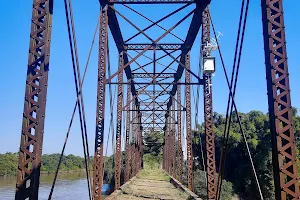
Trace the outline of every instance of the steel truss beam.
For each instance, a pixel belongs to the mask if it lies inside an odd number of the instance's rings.
[[[176,73],[132,73],[133,77],[136,78],[154,78],[152,77],[159,78],[174,78],[174,77]]]
[[[175,112],[176,111],[171,111],[171,114],[172,118],[170,118],[171,124],[170,122],[171,132],[171,136],[172,142],[171,146],[172,150],[172,171],[171,173],[173,177],[176,177],[176,166],[177,168],[176,163],[176,137],[175,124],[177,124],[177,122],[175,120]],[[174,110],[175,108],[175,102],[173,102],[172,109]]]
[[[22,129],[18,165],[16,191],[15,198],[19,200],[25,199],[34,200],[38,200],[38,194],[42,151],[46,103],[47,95],[48,77],[50,50],[50,46],[52,23],[52,18],[53,0],[47,0],[41,1],[37,0],[33,0],[30,40],[28,63],[25,96]]]
[[[203,89],[204,93],[204,112],[205,126],[206,148],[206,158],[207,180],[207,193],[208,199],[216,199],[216,172],[215,155],[214,132],[213,112],[212,93],[212,78],[211,74],[207,74],[203,73],[204,85]],[[202,45],[206,44],[210,42],[210,26],[209,5],[204,11],[202,15],[202,36],[201,43]],[[207,56],[203,51],[204,45],[201,51],[202,57]]]
[[[192,132],[191,113],[191,90],[190,85],[187,84],[185,89],[186,107],[186,135],[187,153],[187,157],[188,177],[188,187],[192,192],[194,188],[193,175],[193,161],[192,142],[192,136],[193,138]],[[185,64],[187,68],[190,68],[190,54],[188,53],[185,57]],[[186,79],[185,81],[188,83],[190,82],[190,74],[187,70],[185,73]]]
[[[122,117],[123,97],[124,93],[123,89],[123,85],[119,83],[118,87],[117,106],[117,119],[116,138],[116,142],[115,169],[115,190],[117,190],[121,185],[121,179],[120,181],[121,174],[122,154],[121,149],[121,145],[122,125]],[[119,67],[123,66],[124,59],[123,58],[123,53],[122,51],[119,55]],[[121,70],[118,75],[118,82],[123,82],[123,70]]]
[[[165,82],[132,82],[134,83],[130,85],[177,85],[175,86],[180,85],[203,85],[204,83],[202,79],[201,78],[201,82],[187,83]],[[124,82],[120,83],[116,82],[107,82],[106,84],[118,85],[121,84],[126,85],[130,83]]]
[[[107,0],[111,3],[118,4],[178,4],[193,3],[196,1],[194,0]]]
[[[152,49],[159,50],[163,50],[161,49],[168,50],[180,50],[182,45],[183,44],[161,44],[157,45],[149,44],[125,44],[124,47],[126,50],[143,50],[147,47],[151,45],[153,46],[148,50],[154,50]]]
[[[181,112],[177,112],[178,131],[178,179],[181,183],[182,182],[183,166],[183,159],[182,142],[181,137],[182,125],[181,127],[182,123]],[[177,87],[177,109],[180,109],[181,107],[181,87],[179,84]]]
[[[181,111],[185,111],[185,109],[169,108],[177,102],[169,98],[166,108],[160,106],[156,108],[155,104],[157,97],[151,99],[151,95],[145,91],[149,85],[153,85],[153,95],[156,93],[154,85],[159,85],[163,90],[156,96],[160,96],[165,93],[169,94],[173,97],[176,93],[178,85],[183,83],[177,83],[181,77],[185,68],[186,70],[186,81],[185,85],[188,90],[186,96],[188,109],[187,114],[187,127],[186,127],[188,139],[188,176],[189,188],[193,188],[192,181],[192,154],[191,149],[192,145],[191,116],[190,85],[194,85],[204,84],[202,80],[190,70],[189,53],[202,23],[202,12],[211,0],[204,0],[200,1],[195,1],[196,5],[196,9],[186,15],[172,27],[164,32],[160,37],[154,40],[147,35],[144,31],[140,29],[117,10],[113,6],[114,3],[136,3],[133,1],[111,1],[107,7],[108,24],[118,49],[119,53],[123,52],[123,64],[119,67],[118,71],[106,79],[106,84],[118,84],[119,87],[124,84],[129,84],[118,79],[118,83],[111,83],[112,78],[118,75],[124,69],[128,80],[131,80],[131,85],[132,98],[124,107],[120,106],[121,102],[118,103],[118,109],[117,114],[121,113],[122,109],[126,111],[130,111],[134,112],[133,123],[134,128],[132,130],[134,137],[132,149],[132,174],[135,175],[142,165],[142,135],[143,127],[137,123],[141,123],[141,112],[139,99],[138,95],[145,94],[149,96],[155,108],[151,110],[150,105],[143,109],[143,111],[153,112],[153,116],[155,125],[159,125],[159,119],[154,116],[155,112],[166,112],[166,122],[165,126],[169,129],[166,132],[164,154],[168,160],[164,162],[165,169],[170,173],[171,168],[171,156],[176,156],[176,148],[173,146],[176,141],[175,123],[171,124],[175,117],[170,116],[170,112]],[[126,44],[124,43],[116,15],[116,13],[139,31],[136,35],[142,34],[150,40],[152,44],[128,44],[132,47],[127,46],[127,50],[131,48],[141,50],[136,56],[132,58],[125,52],[126,48]],[[172,54],[168,49],[176,51],[179,45],[169,46],[163,46],[158,42],[167,35],[186,19],[193,14],[190,27],[186,38],[184,42],[180,47],[181,53],[176,59]],[[149,50],[153,50],[154,54],[153,59],[149,64],[153,63],[154,67],[154,72],[151,76],[142,66],[138,64],[136,60]],[[155,64],[160,58],[156,59],[155,50],[161,50],[165,52],[167,56],[172,57],[172,62],[167,66],[158,74],[155,73]],[[176,74],[169,76],[163,75],[167,69],[171,69],[170,67],[174,62],[178,62],[178,68]],[[133,74],[130,68],[130,64],[134,62],[140,66],[138,68],[146,72],[144,74]],[[152,78],[152,82],[143,83],[134,81],[135,76],[138,78]],[[170,78],[174,78],[173,82],[162,82],[156,78]],[[190,73],[198,79],[197,83],[190,83]],[[161,19],[161,21],[189,5],[189,3],[183,7]],[[135,85],[141,85],[143,84],[147,85],[141,87],[136,90]],[[106,6],[104,0],[100,0],[102,7]],[[132,100],[134,104],[133,109],[129,106]],[[163,1],[153,1],[153,3],[166,3]],[[175,167],[176,157],[173,160],[173,168]],[[116,178],[116,184],[120,183],[117,177]],[[172,90],[168,92],[170,86],[173,86]],[[172,0],[167,3],[175,2],[176,0]],[[159,22],[155,22],[150,27],[155,25]],[[168,85],[164,88],[162,85]],[[150,3],[148,1],[142,3]],[[181,1],[176,1],[177,4]],[[128,60],[129,56],[131,60]]]
[[[196,6],[196,8],[189,28],[188,33],[184,42],[182,46],[182,51],[178,65],[177,72],[176,70],[176,75],[174,78],[174,83],[178,83],[182,76],[184,68],[181,63],[185,63],[185,58],[187,54],[191,49],[193,45],[202,23],[202,13],[207,6],[210,2],[212,0],[204,0],[202,1],[197,1]],[[178,84],[173,84],[173,86],[170,93],[170,96],[174,96],[176,93]],[[172,104],[173,98],[170,98],[168,104],[168,110]]]
[[[93,185],[93,200],[101,200],[101,194],[103,182],[103,145],[104,135],[105,103],[105,90],[106,68],[107,58],[108,24],[108,7],[106,6],[101,8],[100,18],[99,51],[98,60],[99,58],[98,67],[98,73],[97,96],[97,103],[96,120],[95,147],[94,162]]]
[[[167,91],[155,90],[157,91],[146,91],[138,93],[140,94],[146,94],[147,92],[147,94],[155,96],[160,95],[160,96],[165,95],[170,93]]]
[[[110,29],[119,53],[124,52],[126,52],[124,48],[124,42],[119,25],[115,11],[109,7],[107,13],[108,19],[107,23]],[[127,65],[124,70],[127,78],[127,80],[132,80],[133,77],[132,76],[131,69],[130,65],[128,65],[128,57],[126,53],[124,53],[123,57],[124,61],[124,65]],[[132,81],[131,84],[132,82],[131,88],[132,96],[135,96],[137,93],[137,91]],[[99,0],[101,7],[103,7],[108,6],[105,0]],[[134,102],[138,104],[138,100],[136,98]]]
[[[130,140],[129,136],[130,132],[130,125],[131,121],[130,117],[130,113],[128,110],[126,113],[126,138],[125,155],[125,180],[123,181],[127,182],[130,178],[130,173],[131,167],[130,169],[131,163],[132,161],[130,157],[131,157],[130,150]],[[129,102],[131,97],[131,93],[130,84],[128,84],[127,87],[127,102]],[[130,106],[129,104],[129,108],[130,110]]]
[[[295,199],[300,199],[299,184],[299,177],[298,177],[296,152],[294,130],[292,116],[292,108],[291,104],[289,80],[286,45],[282,0],[261,0],[264,42],[265,54],[266,72],[269,110],[270,126],[272,135],[273,163],[275,190],[275,195],[277,200]]]

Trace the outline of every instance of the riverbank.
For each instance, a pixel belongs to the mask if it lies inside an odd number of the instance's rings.
[[[13,153],[9,152],[4,154],[0,154],[0,176],[16,176],[17,171],[18,159],[18,153]],[[70,173],[79,171],[83,171],[85,169],[85,165],[84,158],[70,154],[63,157],[60,168],[60,173]],[[59,161],[60,155],[61,154],[43,154],[42,157],[41,174],[51,174],[55,173]],[[92,157],[91,159],[90,158],[92,164]]]
[[[54,191],[52,199],[66,199],[88,199],[88,193],[86,176],[84,171],[79,171],[72,173],[59,173],[56,185]],[[1,176],[0,179],[0,200],[10,200],[14,199],[16,182],[16,177],[5,177]],[[39,196],[39,200],[47,200],[50,191],[54,176],[54,174],[41,174],[40,179]]]

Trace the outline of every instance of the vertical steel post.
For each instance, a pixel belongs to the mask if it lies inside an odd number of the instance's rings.
[[[116,138],[115,167],[115,190],[116,190],[121,186],[120,183],[121,170],[122,158],[121,145],[122,125],[122,118],[123,98],[123,74],[123,70],[121,70],[118,74],[118,87],[117,106],[117,117],[116,134]],[[123,52],[122,51],[119,55],[119,68],[122,68],[124,63],[123,54]]]
[[[173,124],[170,124],[172,132],[171,131],[172,144],[171,142],[172,154],[172,171],[171,175],[174,177],[176,177],[176,139],[175,122],[175,103],[173,100],[173,103],[171,107],[172,111],[171,112],[171,117],[172,115],[171,122]]]
[[[181,122],[182,124],[181,112],[182,108],[181,107],[181,85],[178,85],[177,88],[177,107],[178,113],[177,111],[178,129],[178,179],[181,183],[182,182],[183,164],[183,158],[182,145],[181,136],[182,132],[182,127]]]
[[[126,113],[126,132],[125,157],[125,182],[127,182],[130,178],[130,164],[131,160],[130,156],[130,140],[129,136],[130,132],[130,112],[131,104],[129,104],[128,109],[128,111]],[[127,103],[130,102],[131,98],[131,80],[128,80],[127,89]]]
[[[46,103],[48,80],[49,63],[52,22],[52,18],[53,0],[47,0],[43,1],[33,0],[30,40],[26,83],[25,96],[23,118],[21,138],[19,153],[16,190],[15,198],[19,200],[24,199],[37,200],[40,180],[40,174],[41,160],[43,140]]]
[[[142,115],[141,112],[139,117],[140,123],[140,134],[139,132],[140,136],[140,169],[144,168],[143,167],[143,153],[144,155],[143,146],[143,138],[142,131],[143,133],[142,120]]]
[[[213,115],[212,92],[212,78],[211,74],[203,73],[204,85],[204,112],[205,126],[206,148],[207,182],[207,193],[208,199],[216,199],[216,174],[215,153],[214,134]],[[209,56],[210,52],[203,52],[204,45],[210,42],[210,24],[209,7],[208,5],[204,11],[203,10],[202,17],[202,35],[201,44],[203,45],[201,49],[201,53],[203,57]]]
[[[101,200],[101,194],[103,182],[103,145],[104,135],[105,103],[105,87],[107,56],[107,52],[108,26],[107,5],[101,8],[99,41],[98,70],[97,102],[96,121],[95,146],[94,155],[94,162],[93,185],[93,200]]]
[[[186,69],[185,71],[186,85],[185,84],[186,90],[185,89],[186,107],[186,128],[187,148],[187,156],[188,176],[188,190],[189,188],[192,192],[193,190],[193,161],[192,142],[192,133],[191,114],[191,92],[190,85],[189,85],[191,77],[190,76],[190,71],[189,73]],[[187,53],[186,57],[185,55],[185,65],[187,69],[190,69],[190,53]]]
[[[136,148],[137,147],[136,143],[136,139],[137,123],[136,125],[137,121],[137,112],[135,111],[133,111],[133,127],[132,132],[133,136],[132,147],[133,160],[132,161],[132,176],[135,176],[137,171],[136,166],[137,159]],[[136,105],[137,104],[133,103],[133,109],[136,109]]]
[[[164,138],[163,153],[163,169],[166,170],[166,132],[164,129]]]
[[[138,136],[137,140],[138,138],[138,159],[137,166],[138,172],[141,168],[142,160],[142,132],[141,117],[139,112],[138,114],[138,127],[137,132]]]
[[[171,139],[171,128],[170,124],[171,120],[169,116],[167,119],[168,123],[167,128],[168,126],[168,173],[171,174],[172,170],[172,151],[171,142],[172,144]]]
[[[299,180],[297,168],[297,163],[295,141],[294,131],[292,117],[292,108],[291,104],[289,80],[287,57],[284,22],[283,9],[282,0],[261,0],[262,10],[263,31],[264,39],[265,56],[266,70],[266,74],[268,95],[269,113],[271,133],[272,133],[273,165],[275,189],[275,195],[277,200],[294,199],[300,199],[299,186]]]

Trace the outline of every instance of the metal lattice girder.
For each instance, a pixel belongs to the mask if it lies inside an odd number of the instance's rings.
[[[193,3],[196,1],[194,0],[109,0],[110,3],[121,4],[166,4],[183,3]]]
[[[187,54],[191,49],[195,41],[197,34],[198,33],[202,23],[202,13],[207,6],[210,2],[212,0],[203,0],[201,1],[195,1],[196,3],[196,9],[192,18],[191,24],[189,28],[188,33],[184,42],[182,46],[182,51],[180,59],[180,62],[177,69],[176,74],[174,78],[174,83],[178,83],[182,76],[184,69],[184,68],[180,63],[186,63],[185,62],[185,58]],[[170,93],[170,96],[174,96],[176,94],[177,88],[177,84],[173,84],[173,86]],[[170,98],[168,105],[171,106],[172,102],[172,98]],[[183,83],[186,84],[192,84],[190,83]]]
[[[185,89],[186,107],[186,125],[187,151],[187,157],[188,177],[188,190],[189,188],[192,192],[193,190],[193,161],[192,142],[192,133],[191,114],[191,90],[190,85],[187,84]],[[190,69],[190,54],[188,53],[185,57],[185,64],[188,69]],[[186,70],[185,74],[186,82],[189,83],[191,78],[190,75],[190,73]]]
[[[162,48],[165,50],[180,50],[182,44],[159,44],[159,46],[157,45],[153,45],[153,47],[149,50],[154,50],[152,49],[158,50],[162,50]],[[126,50],[143,50],[148,46],[153,44],[125,44],[124,47]]]
[[[125,51],[124,46],[124,42],[123,38],[116,14],[114,10],[109,7],[108,8],[107,13],[108,19],[107,23],[109,27],[119,53],[123,52]],[[130,65],[128,65],[124,70],[127,78],[128,80],[132,79],[132,73]],[[137,91],[133,82],[132,80],[131,84],[132,82],[131,88],[132,96],[136,96],[137,95]],[[125,52],[123,56],[124,62],[124,64],[125,66],[128,62],[128,56]],[[103,0],[99,0],[101,7],[103,7],[107,6],[107,1]],[[138,104],[138,99],[135,99],[135,103]],[[105,49],[107,48],[106,46]]]
[[[142,126],[139,126],[139,133],[138,131],[139,137],[139,156],[140,154],[139,163],[139,169],[141,169],[143,165],[143,141],[142,130]],[[141,122],[142,118],[141,120],[141,116],[139,116],[139,122]]]
[[[155,96],[160,95],[160,96],[163,95],[169,94],[169,92],[167,91],[155,90],[157,91],[152,92],[154,91],[146,91],[138,93],[140,94],[146,94],[147,92],[147,94]]]
[[[153,107],[153,103],[151,102],[140,102],[140,106],[142,106]],[[155,108],[157,106],[166,106],[167,103],[165,102],[160,102],[154,101],[155,106],[154,104]]]
[[[172,154],[171,143],[171,131],[170,122],[170,118],[167,118],[167,133],[168,141],[167,145],[168,145],[167,149],[168,149],[167,155],[168,163],[168,173],[171,174],[172,164],[171,157],[172,159],[171,152]]]
[[[175,119],[175,111],[172,111],[171,114],[172,118],[170,118],[170,119],[172,123],[170,126],[171,126],[172,132],[172,137],[171,135],[172,139],[172,165],[173,163],[172,172],[172,176],[175,177],[176,177],[176,166],[177,168],[176,163],[176,139],[175,124],[176,124]],[[175,103],[173,100],[173,103],[172,108],[175,109]]]
[[[107,52],[107,48],[108,26],[107,5],[101,9],[100,20],[99,48],[99,52],[98,59],[99,59],[98,66],[98,73],[97,96],[97,105],[96,120],[95,147],[94,162],[93,185],[93,196],[94,200],[101,200],[101,194],[103,182],[103,145],[104,135],[105,103],[105,80],[106,72]]]
[[[174,78],[175,74],[176,73],[152,73],[148,72],[150,73],[146,72],[148,73],[132,73],[132,76],[135,78],[154,78],[152,77],[161,78]]]
[[[268,95],[270,126],[272,135],[273,163],[275,190],[275,195],[277,200],[295,199],[300,199],[299,184],[299,177],[298,177],[296,152],[294,131],[292,117],[292,109],[290,95],[290,91],[286,46],[282,0],[261,0],[262,9],[263,29],[265,53],[266,72]]]
[[[130,178],[130,162],[132,161],[130,157],[131,156],[130,151],[130,140],[129,136],[130,132],[130,113],[128,110],[126,113],[126,135],[125,158],[125,182],[127,182]],[[131,86],[129,83],[127,86],[127,102],[129,102],[131,97]],[[130,110],[130,106],[129,104],[129,108]],[[131,81],[130,79],[129,81]]]
[[[40,173],[42,149],[44,129],[44,125],[47,93],[50,47],[52,20],[52,16],[53,0],[43,0],[45,1],[34,0],[33,2],[29,52],[26,85],[24,106],[23,119],[18,165],[16,191],[16,195],[15,198],[19,200],[25,199],[36,200],[38,199],[38,194]]]
[[[203,91],[204,89],[204,112],[205,126],[206,148],[206,158],[207,180],[207,193],[208,199],[216,199],[216,172],[215,155],[214,132],[213,112],[212,95],[212,78],[211,74],[203,74],[204,84]],[[209,6],[204,11],[202,15],[202,35],[201,44],[203,45],[210,42],[210,25]],[[202,56],[207,56],[203,51],[204,45],[201,51]]]
[[[214,133],[213,109],[212,100],[212,88],[211,84],[212,82],[212,78],[211,74],[204,74],[205,81],[204,92],[204,107],[205,127],[206,149],[206,158],[207,180],[207,189],[208,199],[215,199],[216,197],[216,173],[215,154]]]
[[[118,87],[117,106],[117,120],[116,135],[116,139],[115,166],[115,190],[116,190],[121,186],[120,184],[121,170],[122,158],[121,145],[122,125],[122,117],[123,97],[124,93],[123,89],[123,85],[119,84]],[[119,55],[119,68],[123,66],[124,62],[123,56],[123,52],[122,51]],[[118,75],[118,82],[123,82],[123,70],[121,70]]]
[[[181,183],[182,182],[183,164],[183,159],[182,144],[181,135],[182,127],[181,122],[182,124],[181,112],[177,112],[178,132],[178,179]],[[177,87],[177,109],[180,109],[181,105],[181,87],[179,84]]]

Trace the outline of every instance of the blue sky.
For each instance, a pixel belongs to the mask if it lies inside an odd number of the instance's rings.
[[[0,14],[2,31],[0,33],[0,62],[2,66],[2,77],[0,81],[1,98],[0,111],[1,140],[0,153],[9,151],[14,152],[18,151],[20,140],[28,52],[31,13],[32,1],[3,1]],[[43,153],[53,153],[60,152],[76,98],[68,43],[66,23],[63,4],[63,0],[55,0],[54,11],[50,63],[49,81]],[[260,1],[251,1],[240,74],[236,97],[236,102],[240,112],[247,112],[251,110],[260,110],[267,113],[267,103],[262,31]],[[220,42],[228,72],[231,70],[239,15],[240,1],[236,0],[226,1],[212,0],[211,9],[212,16],[217,30],[224,34]],[[300,17],[295,8],[300,6],[300,1],[284,1],[286,34],[292,101],[292,105],[300,108],[300,87],[297,81],[297,77],[300,73],[300,69],[297,63],[299,55],[298,47],[300,46],[299,27],[294,24],[300,21]],[[97,0],[88,1],[84,3],[78,0],[73,0],[73,6],[77,39],[79,52],[80,66],[83,71],[99,13],[99,4]],[[95,118],[96,110],[97,48],[94,49],[83,90],[84,95],[90,150],[94,145]],[[214,111],[225,114],[228,91],[217,53],[213,53],[217,58],[217,71],[214,76],[213,85]],[[81,137],[78,117],[76,116],[67,147],[66,154],[82,155]],[[149,7],[132,6],[155,21],[165,12],[175,10],[177,6],[160,6]],[[197,69],[199,57],[199,34],[191,53],[192,69]],[[136,24],[144,27],[148,25],[143,19],[129,14],[129,11],[123,8],[119,10],[134,19]],[[111,37],[110,42],[113,73],[117,65],[117,55]],[[126,28],[124,39],[136,32],[124,20],[120,20],[121,28]],[[173,30],[175,34],[182,35],[188,24],[183,24],[182,28]],[[199,120],[203,122],[203,102],[200,100]],[[169,29],[175,22],[161,23]],[[148,32],[155,35],[159,35],[163,32]],[[175,17],[174,20],[178,21],[181,17]],[[107,150],[111,153],[111,144]],[[188,14],[188,8],[183,14]]]

